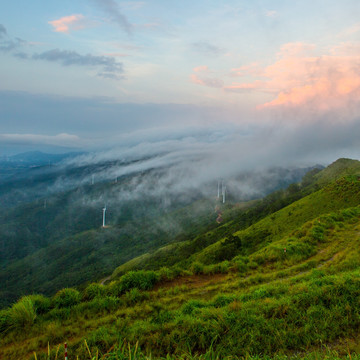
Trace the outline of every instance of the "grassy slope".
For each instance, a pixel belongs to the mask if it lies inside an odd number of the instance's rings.
[[[198,201],[193,204],[159,216],[155,220],[151,218],[140,218],[135,221],[131,220],[125,221],[117,226],[111,226],[105,229],[97,228],[86,231],[79,231],[76,235],[61,237],[58,233],[51,237],[43,244],[44,248],[36,249],[36,241],[32,244],[35,248],[31,254],[18,260],[3,264],[0,273],[0,307],[8,305],[25,293],[34,292],[39,292],[49,295],[66,286],[78,286],[90,280],[95,281],[109,274],[117,266],[139,255],[155,249],[171,242],[181,241],[185,237],[190,236],[205,229],[214,224],[212,208],[206,201]],[[47,226],[57,226],[53,224],[64,219],[64,211],[59,214],[60,219]],[[83,229],[90,225],[86,219],[81,218],[84,222]],[[30,239],[26,236],[30,244],[32,237],[36,238],[36,232],[34,232]],[[197,211],[200,216],[190,216]],[[19,216],[25,216],[19,209]],[[95,214],[90,213],[86,216],[91,217]],[[80,215],[85,209],[79,209]],[[51,206],[46,211],[51,212]],[[64,230],[64,224],[59,228]],[[38,210],[45,213],[45,209]],[[22,229],[17,231],[21,234]],[[7,246],[7,251],[11,247]],[[31,218],[36,215],[32,214]]]
[[[355,176],[348,176],[340,179],[318,191],[278,211],[246,229],[235,233],[231,238],[222,239],[206,248],[199,253],[193,256],[194,259],[203,263],[212,263],[233,258],[235,254],[248,255],[269,243],[279,239],[301,225],[317,216],[331,212],[340,209],[358,205],[360,202],[360,193],[359,182]]]
[[[360,187],[358,162],[351,162],[352,170],[335,162],[326,173],[316,175],[316,182],[327,183],[337,175],[352,174],[341,178],[318,191],[267,217],[245,230],[231,234],[193,255],[193,259],[198,261],[189,266],[195,275],[182,276],[162,282],[152,291],[129,290],[123,294],[114,292],[118,285],[114,283],[102,288],[102,296],[92,300],[83,295],[83,301],[69,308],[57,308],[54,299],[44,315],[39,314],[33,326],[25,333],[15,328],[3,333],[0,343],[0,357],[14,359],[46,347],[48,341],[53,345],[69,339],[71,351],[85,357],[84,338],[88,341],[90,347],[106,351],[120,337],[134,343],[138,340],[144,351],[159,354],[193,351],[205,352],[211,343],[217,352],[234,355],[306,352],[325,344],[342,351],[347,349],[360,352],[360,345],[355,337],[360,329],[360,314],[357,309],[360,300],[359,243],[360,221],[360,207],[339,211],[360,204]],[[225,259],[233,259],[218,265],[203,266]],[[221,231],[232,226],[227,223],[212,232]],[[163,270],[161,274],[164,279],[172,277]]]
[[[97,348],[103,353],[117,342],[119,335],[133,344],[138,340],[142,350],[158,355],[168,352],[178,354],[189,351],[193,353],[206,351],[211,343],[216,351],[232,355],[288,353],[316,350],[322,344],[326,344],[339,351],[360,351],[360,346],[355,336],[360,328],[360,319],[357,304],[360,299],[359,245],[360,217],[360,207],[312,220],[294,231],[292,245],[286,236],[260,250],[260,254],[268,256],[262,264],[253,267],[250,262],[260,255],[258,251],[248,258],[247,267],[216,275],[200,275],[186,276],[158,284],[154,290],[144,292],[133,289],[119,297],[105,296],[82,302],[69,308],[54,309],[36,319],[34,326],[28,328],[26,333],[15,329],[11,330],[0,340],[0,356],[7,359],[22,358],[33,351],[45,350],[48,341],[54,349],[56,344],[69,340],[70,355],[86,358],[85,338],[94,354]],[[288,252],[282,253],[282,246],[287,242]],[[307,244],[311,251],[303,251],[302,244]],[[323,229],[322,236],[318,237],[319,225]]]
[[[154,252],[146,254],[132,260],[116,268],[112,276],[114,280],[126,271],[137,269],[151,269],[174,265],[181,259],[187,259],[186,263],[193,261],[199,261],[205,264],[217,262],[230,259],[238,253],[244,253],[254,250],[254,242],[266,243],[280,237],[288,230],[298,226],[318,215],[339,209],[359,204],[360,195],[352,180],[360,173],[360,161],[348,159],[339,159],[328,167],[320,172],[313,171],[308,174],[303,181],[305,186],[301,194],[314,193],[298,202],[277,212],[243,231],[237,231],[247,227],[253,216],[245,213],[246,205],[242,205],[242,211],[238,213],[234,210],[230,211],[224,224],[212,230],[197,236],[193,239],[169,247],[161,248]],[[253,203],[249,204],[253,209],[247,212],[253,211],[268,214],[282,207],[281,200],[270,194],[261,204]],[[316,190],[329,184],[336,179],[340,179],[351,174],[353,178],[342,179],[342,184],[332,184],[327,188],[316,193]],[[297,199],[303,196],[298,193],[293,196],[287,195],[284,204],[291,202],[291,198]],[[274,202],[281,203],[275,206]],[[245,220],[248,215],[249,221]],[[260,216],[254,218],[259,220]],[[261,209],[265,207],[265,211]]]

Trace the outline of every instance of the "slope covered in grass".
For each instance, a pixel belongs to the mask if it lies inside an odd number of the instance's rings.
[[[256,250],[256,248],[279,238],[292,229],[319,215],[339,209],[360,204],[360,184],[359,180],[360,168],[360,162],[356,160],[344,159],[339,159],[327,168],[321,171],[310,171],[305,177],[301,185],[293,185],[284,191],[278,191],[269,195],[262,200],[251,204],[250,208],[243,207],[238,213],[233,208],[229,213],[224,223],[212,230],[172,246],[161,249],[132,260],[118,267],[113,274],[113,279],[128,270],[141,269],[156,269],[162,266],[172,266],[180,261],[181,267],[195,260],[205,264],[209,264],[231,259],[238,254],[248,254]]]
[[[307,221],[326,213],[345,208],[358,205],[360,202],[360,181],[358,177],[353,175],[340,178],[319,190],[270,215],[253,225],[244,230],[235,233],[211,245],[193,256],[194,259],[203,263],[212,263],[231,259],[237,254],[248,255],[252,253],[268,243],[273,242],[279,239]]]
[[[169,353],[176,358],[190,352],[194,354],[208,352],[210,346],[223,356],[291,354],[319,350],[324,344],[341,353],[360,351],[360,345],[356,339],[360,325],[358,306],[360,299],[360,238],[360,207],[355,207],[316,218],[293,230],[292,238],[284,237],[247,257],[237,258],[221,267],[193,269],[193,276],[190,272],[179,274],[170,269],[157,272],[129,272],[118,281],[105,286],[94,284],[79,292],[68,288],[49,299],[37,296],[24,298],[11,308],[1,313],[2,337],[0,343],[0,356],[9,359],[22,358],[36,350],[40,359],[41,348],[46,348],[48,341],[55,350],[57,345],[68,339],[71,356],[87,357],[87,350],[84,344],[85,339],[91,352],[103,354],[121,339],[128,341],[132,344],[138,343],[144,353],[159,357]],[[30,299],[33,304],[22,323],[16,311],[21,304],[28,308]],[[253,263],[261,257],[263,261],[254,267]],[[287,253],[283,252],[283,245],[287,246]],[[36,318],[31,317],[35,308]]]
[[[37,352],[37,359],[46,358],[45,351],[49,342],[55,358],[55,350],[65,341],[69,341],[69,355],[73,358],[87,359],[90,353],[104,355],[109,351],[120,358],[129,358],[121,344],[130,343],[130,349],[139,349],[139,358],[151,357],[186,358],[247,357],[260,358],[264,356],[283,358],[289,356],[305,357],[309,352],[321,357],[324,346],[332,357],[350,355],[355,359],[360,353],[360,344],[358,336],[360,329],[360,182],[356,166],[352,170],[332,169],[340,174],[335,180],[329,179],[317,189],[314,185],[317,181],[313,175],[313,182],[302,189],[290,188],[284,194],[271,197],[279,202],[276,206],[268,198],[243,212],[229,214],[228,220],[218,227],[199,234],[193,239],[173,244],[132,261],[115,273],[114,280],[105,285],[94,283],[79,289],[65,288],[50,298],[40,295],[24,296],[14,305],[0,312],[0,357],[8,359],[26,358]],[[157,257],[153,270],[130,271],[135,267],[146,267]],[[256,209],[260,212],[260,221],[250,214]],[[165,258],[172,258],[171,266],[163,267]],[[268,207],[261,212],[261,206],[267,203]],[[109,350],[118,345],[119,350]]]

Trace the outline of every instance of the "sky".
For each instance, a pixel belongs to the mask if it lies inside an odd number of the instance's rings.
[[[360,157],[359,125],[360,93],[360,2],[356,0],[303,0],[171,1],[167,0],[125,1],[116,0],[10,1],[2,0],[0,23],[0,154],[32,149],[62,150],[75,149],[96,150],[105,148],[133,146],[145,142],[179,141],[183,144],[218,144],[217,154],[255,154],[259,162],[280,159],[290,162],[294,159],[308,163],[329,161],[336,157]]]

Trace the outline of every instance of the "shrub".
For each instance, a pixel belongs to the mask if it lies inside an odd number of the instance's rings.
[[[36,313],[35,308],[30,296],[25,296],[22,298],[10,308],[9,313],[8,321],[9,327],[14,328],[20,328],[32,326],[34,322],[36,317]]]
[[[53,296],[53,301],[54,303],[57,308],[70,307],[79,303],[81,299],[81,297],[80,292],[75,289],[71,288],[64,288],[56,293],[54,297]]]
[[[105,287],[102,285],[97,283],[93,283],[89,285],[88,285],[84,291],[83,298],[86,300],[91,300],[97,297],[101,297],[104,296],[105,292]]]
[[[324,227],[323,227],[320,225],[315,225],[312,230],[311,234],[313,238],[314,239],[320,242],[324,240]]]
[[[47,313],[51,308],[51,302],[50,298],[40,294],[35,294],[29,296],[33,303],[35,310],[38,315]]]
[[[175,271],[166,267],[162,267],[158,272],[159,278],[159,280],[163,281],[170,280],[174,279],[177,275]]]
[[[122,290],[127,290],[135,288],[142,290],[148,290],[152,289],[154,285],[158,282],[160,276],[153,271],[146,271],[140,270],[142,271],[131,271],[127,273],[121,277]]]
[[[7,310],[0,310],[0,333],[5,332],[3,331],[7,330],[9,323],[9,311]]]
[[[239,260],[237,261],[236,262],[236,266],[239,273],[244,273],[246,272],[248,268],[244,261],[243,260]]]
[[[130,289],[125,295],[126,303],[129,305],[133,305],[139,302],[149,298],[148,294],[143,293],[136,288],[132,288],[134,289]]]
[[[191,268],[191,272],[192,270],[193,274],[199,274],[204,272],[204,265],[202,263],[198,262],[194,262],[193,264],[192,262]]]
[[[214,272],[217,273],[227,273],[229,270],[230,265],[229,261],[226,260],[222,262],[214,265]]]
[[[66,308],[56,308],[51,310],[46,317],[50,319],[60,320],[64,320],[69,319],[70,315],[70,309],[65,307]]]
[[[123,286],[121,282],[119,281],[114,281],[105,287],[106,294],[110,296],[114,296],[118,297],[122,295],[123,291]]]

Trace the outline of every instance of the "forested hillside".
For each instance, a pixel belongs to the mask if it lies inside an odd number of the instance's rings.
[[[116,269],[105,285],[95,282],[79,288],[64,288],[51,297],[27,294],[10,307],[0,311],[0,353],[3,358],[12,359],[31,357],[52,359],[64,353],[63,342],[68,341],[70,358],[138,359],[166,357],[172,359],[257,358],[264,356],[281,358],[320,358],[337,359],[345,356],[357,359],[360,348],[357,335],[360,325],[358,306],[360,299],[360,206],[360,162],[341,158],[321,172],[313,171],[304,178],[302,183],[291,186],[250,204],[223,209],[224,222],[210,229],[201,230],[192,238],[172,244],[132,260]]]
[[[97,164],[83,164],[76,156],[68,163],[34,166],[23,169],[12,179],[5,178],[0,181],[0,203],[2,210],[0,217],[0,307],[7,306],[24,294],[35,292],[53,296],[58,289],[69,286],[83,286],[88,282],[100,280],[110,275],[115,268],[137,257],[152,254],[163,246],[170,246],[193,240],[205,231],[217,228],[215,207],[219,203],[216,198],[217,182],[212,180],[202,186],[201,191],[195,187],[184,188],[184,181],[160,185],[172,170],[169,166],[138,171],[137,167],[155,158],[149,156],[144,158],[103,161]],[[266,214],[268,210],[261,210],[262,205],[250,200],[249,195],[240,193],[237,188],[241,183],[256,178],[258,192],[253,194],[254,199],[274,189],[285,188],[293,181],[299,181],[307,169],[268,169],[267,176],[273,180],[267,184],[266,177],[248,173],[229,179],[226,205],[221,207],[224,219],[230,219],[254,206],[258,206],[253,214],[242,218],[236,229],[241,229],[250,222]],[[106,228],[102,227],[102,210],[106,206]],[[114,177],[114,171],[123,172],[123,175]]]

